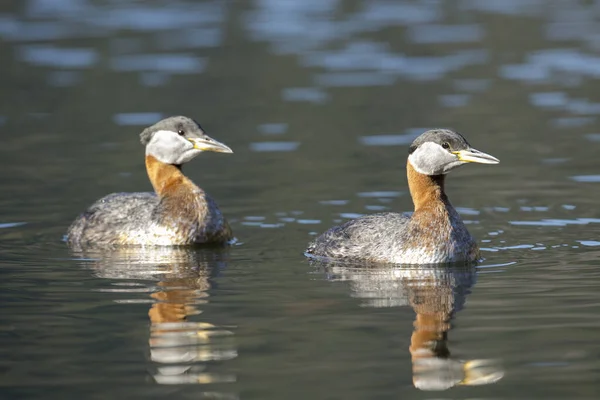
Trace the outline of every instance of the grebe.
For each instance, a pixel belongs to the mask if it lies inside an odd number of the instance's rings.
[[[145,162],[148,176],[156,193],[114,193],[106,196],[97,201],[74,221],[67,232],[67,242],[72,245],[181,245],[204,244],[225,244],[233,239],[232,231],[214,200],[181,172],[181,165],[191,160],[204,151],[233,153],[229,147],[207,136],[197,122],[185,116],[174,116],[160,121],[144,130],[140,135],[141,143],[146,146]]]
[[[414,212],[411,217],[396,213],[383,213],[361,217],[330,229],[313,241],[306,250],[306,254],[321,258],[402,264],[425,264],[459,262],[471,262],[479,259],[479,250],[476,242],[469,233],[457,212],[450,203],[444,191],[445,174],[466,163],[496,164],[500,160],[490,155],[473,149],[462,135],[447,129],[434,129],[426,132],[416,138],[409,148],[409,155],[407,163],[407,174],[410,193],[414,204]]]

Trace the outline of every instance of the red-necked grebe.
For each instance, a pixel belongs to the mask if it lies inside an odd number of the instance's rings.
[[[233,239],[232,231],[214,200],[182,173],[181,166],[204,151],[233,153],[229,147],[207,136],[197,122],[184,116],[175,116],[160,121],[144,130],[140,136],[142,144],[146,146],[145,162],[148,175],[155,192],[131,193],[113,193],[98,200],[72,223],[67,233],[67,242],[72,245],[181,245],[204,244],[225,244]]]
[[[444,192],[444,181],[447,173],[463,164],[470,163],[496,164],[500,161],[492,156],[473,149],[462,135],[447,129],[436,129],[425,132],[414,140],[409,149],[407,168],[408,183],[414,206],[414,212],[411,217],[396,213],[383,213],[361,217],[330,229],[314,240],[306,250],[306,254],[322,258],[404,264],[428,264],[432,263],[469,262],[478,260],[480,256],[478,246]]]

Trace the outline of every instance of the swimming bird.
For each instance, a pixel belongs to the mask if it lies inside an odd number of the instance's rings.
[[[141,142],[145,147],[145,162],[148,175],[155,192],[113,193],[98,200],[77,218],[68,229],[66,240],[71,245],[176,245],[211,244],[226,244],[234,238],[229,225],[213,199],[183,174],[181,166],[205,151],[228,153],[234,152],[227,146],[209,137],[197,122],[190,118],[182,116],[174,116],[162,120],[144,130],[140,135]]]
[[[410,146],[407,164],[407,173],[409,189],[414,205],[414,213],[410,217],[397,213],[381,213],[361,217],[330,229],[318,237],[307,248],[305,255],[320,258],[351,260],[380,263],[411,264],[428,264],[477,261],[480,257],[477,244],[466,228],[458,213],[450,203],[444,189],[446,174],[460,166],[469,163],[495,164],[499,162],[497,158],[472,148],[464,137],[458,133],[447,129],[434,129],[426,132],[417,137]]]

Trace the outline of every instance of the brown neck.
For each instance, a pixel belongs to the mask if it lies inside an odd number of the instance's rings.
[[[431,314],[421,314],[417,313],[414,325],[414,330],[411,339],[410,351],[413,361],[420,358],[442,357],[443,358],[448,357],[449,353],[447,346],[447,333],[450,328],[450,316],[443,312],[438,312]]]
[[[146,167],[149,178],[157,195],[163,196],[182,184],[186,179],[182,172],[180,166],[163,163],[151,155],[147,155],[145,159]]]
[[[154,303],[149,311],[149,316],[153,324],[169,322],[180,322],[184,321],[188,315],[197,314],[198,310],[195,306],[199,297],[204,295],[204,292],[210,288],[207,279],[197,277],[193,279],[185,278],[180,278],[158,282],[158,288],[165,289],[154,293],[150,296],[159,302]]]
[[[444,191],[444,185],[445,175],[437,175],[431,176],[420,173],[416,171],[410,162],[407,162],[407,173],[409,188],[414,205],[416,211],[423,208],[427,205],[436,204],[440,202],[447,203],[448,200]]]

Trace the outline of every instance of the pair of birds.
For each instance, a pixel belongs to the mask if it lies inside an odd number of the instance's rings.
[[[114,193],[100,199],[74,221],[67,232],[67,242],[74,246],[227,244],[233,240],[233,233],[214,200],[182,173],[181,166],[204,151],[233,153],[229,147],[209,137],[197,122],[184,116],[175,116],[160,121],[144,130],[140,135],[142,144],[146,147],[146,169],[155,193]],[[444,191],[445,176],[450,171],[466,163],[496,164],[500,161],[493,156],[473,149],[462,135],[447,129],[433,129],[416,138],[409,148],[407,167],[408,182],[415,209],[411,217],[396,213],[383,213],[365,216],[330,229],[314,240],[306,250],[306,255],[333,260],[337,259],[400,264],[423,264],[476,261],[480,258],[477,243],[469,233],[457,212],[450,203]]]

